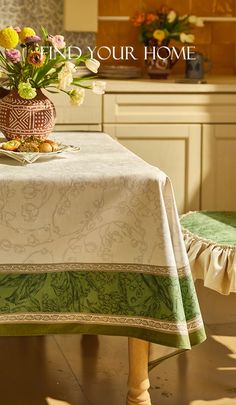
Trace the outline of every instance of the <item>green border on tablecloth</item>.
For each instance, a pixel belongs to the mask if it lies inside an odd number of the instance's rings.
[[[0,274],[0,335],[4,336],[35,335],[41,335],[59,333],[76,333],[125,336],[135,337],[152,342],[182,349],[190,349],[192,345],[200,343],[205,339],[204,330],[193,282],[191,275],[184,277],[157,276],[148,274],[115,272],[67,272],[36,274]]]
[[[0,336],[37,336],[53,334],[83,334],[104,335],[121,336],[134,337],[162,345],[172,347],[183,349],[191,349],[192,346],[202,343],[206,338],[204,329],[200,329],[192,333],[187,336],[170,334],[161,332],[139,329],[135,328],[122,326],[123,327],[98,325],[83,325],[74,323],[66,324],[0,324]],[[189,339],[191,345],[189,345]]]

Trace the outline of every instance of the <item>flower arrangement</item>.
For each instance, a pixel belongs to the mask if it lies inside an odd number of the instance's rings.
[[[194,42],[195,38],[191,32],[192,26],[202,27],[203,23],[202,19],[193,15],[187,15],[180,16],[175,10],[167,8],[166,6],[162,6],[155,12],[141,13],[137,13],[130,19],[134,26],[139,27],[139,37],[140,41],[147,45],[151,42],[157,42],[159,45],[163,43],[168,44],[170,40],[174,40],[183,43],[190,44]]]
[[[2,79],[2,85],[11,90],[15,89],[22,99],[32,99],[36,97],[37,89],[43,88],[50,92],[55,93],[60,91],[64,92],[69,96],[70,100],[73,105],[81,105],[84,99],[85,88],[91,88],[96,94],[104,94],[105,82],[93,81],[94,76],[79,77],[78,66],[82,63],[94,74],[96,74],[100,65],[99,61],[92,59],[87,55],[71,55],[69,60],[63,53],[66,47],[65,41],[63,35],[49,35],[47,31],[42,27],[42,36],[37,35],[33,28],[29,27],[18,28],[8,27],[0,30],[0,47],[5,49],[0,51],[0,67]],[[51,47],[55,50],[53,59],[50,49]]]

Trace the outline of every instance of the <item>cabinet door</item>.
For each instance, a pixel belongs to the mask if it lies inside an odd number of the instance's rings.
[[[189,210],[198,210],[200,207],[200,177],[201,145],[201,125],[157,124],[105,124],[104,131],[113,136],[126,147],[138,155],[150,164],[158,167],[170,177],[174,188],[179,213],[183,213]]]
[[[85,126],[89,124],[96,126],[97,125],[101,125],[102,121],[102,96],[95,94],[88,90],[86,90],[84,103],[79,107],[71,107],[68,95],[64,93],[51,94],[49,95],[45,90],[45,93],[51,100],[54,104],[56,109],[56,123],[58,126],[57,130],[60,125],[67,125],[69,131],[71,125],[71,129],[72,131],[77,124]]]
[[[202,178],[202,209],[207,210],[236,210],[236,125],[224,124],[225,125],[218,124],[214,125],[203,125],[203,155]]]
[[[98,18],[98,0],[91,0],[87,1],[81,0],[64,0],[64,31],[83,32],[97,32]],[[76,43],[72,45],[77,45]]]

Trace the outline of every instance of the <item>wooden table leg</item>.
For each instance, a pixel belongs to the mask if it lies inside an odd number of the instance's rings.
[[[128,392],[127,399],[127,405],[151,405],[150,395],[148,391],[150,384],[148,374],[149,343],[145,341],[134,338],[128,338],[129,362]]]

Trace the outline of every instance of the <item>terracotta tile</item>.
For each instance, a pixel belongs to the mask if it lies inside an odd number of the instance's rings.
[[[210,44],[212,41],[212,23],[205,23],[204,27],[199,28],[195,27],[193,30],[193,32],[195,36],[195,41],[199,44]]]
[[[154,0],[141,0],[141,6],[144,11],[154,11],[158,8],[159,4]]]
[[[207,57],[210,58],[210,53],[211,45],[204,44],[200,44],[196,41],[195,46],[197,47],[195,48],[197,52],[200,52]]]
[[[126,22],[121,22],[119,25],[119,38],[118,45],[121,46],[130,46],[134,48],[134,52],[133,53],[134,57],[138,58],[137,62],[136,60],[135,60],[130,56],[128,60],[123,61],[124,64],[127,64],[139,66],[142,62],[139,60],[143,58],[143,44],[140,43],[138,39],[138,30],[130,24],[124,23]]]
[[[190,7],[191,14],[193,14],[199,16],[209,16],[213,15],[213,10],[215,1],[211,0],[201,0],[195,1],[197,0],[191,0],[191,9]]]
[[[172,70],[172,75],[179,75],[184,76],[185,74],[185,61],[182,59],[180,59],[174,66]]]
[[[172,0],[168,0],[164,3],[166,4],[171,8],[172,8],[177,11],[180,15],[189,14],[190,10],[190,1],[188,0],[178,0],[180,1]]]
[[[142,0],[119,0],[120,6],[120,15],[124,15],[133,16],[137,11],[141,10],[142,6]]]
[[[184,13],[182,14],[188,13],[189,9],[189,0],[180,0],[177,2],[174,0],[167,0],[162,2],[158,2],[155,0],[142,0],[142,8],[147,11],[150,10],[156,10],[160,5],[164,4],[171,8],[175,9],[177,11],[181,14]]]
[[[226,44],[224,45],[225,46],[212,44],[210,52],[210,56],[214,64],[214,69],[221,68],[232,68],[234,65],[234,54],[233,49],[231,45]]]
[[[235,1],[233,0],[217,0],[213,2],[214,6],[213,7],[213,12],[215,15],[232,16],[234,13],[235,5]]]
[[[227,72],[230,74],[234,73],[236,66],[236,56],[233,55],[236,51],[234,45],[236,42],[236,23],[227,23],[216,22],[212,23],[205,23],[205,28],[197,28],[193,30],[196,38],[196,43],[205,53],[212,44],[211,57],[213,64],[212,73]],[[142,60],[135,62],[131,61],[127,61],[128,64],[136,64],[145,67],[142,58],[142,46],[138,41],[138,29],[131,26],[129,22],[100,22],[97,37],[97,45],[118,46],[126,44],[134,46],[137,51],[137,55]],[[180,14],[189,13],[199,15],[236,15],[236,0],[180,0],[177,2],[174,0],[166,0],[165,4],[176,9]],[[116,3],[109,0],[100,0],[100,12],[104,15],[113,15],[117,14],[126,15],[132,15],[137,10],[151,10],[156,8],[157,4],[156,0],[139,0],[135,2],[132,0],[118,0]],[[179,63],[173,70],[178,73],[183,70],[183,64]],[[112,63],[110,60],[103,63]]]
[[[236,43],[236,24],[233,22],[214,22],[216,23],[212,23],[212,43],[215,44],[232,44]]]
[[[139,42],[138,36],[139,32],[138,28],[133,26],[131,23],[127,22],[120,22],[118,26],[118,33],[119,31],[118,40],[118,44],[122,44],[122,45],[126,44],[127,45],[137,45]]]
[[[223,15],[227,16],[233,15],[235,7],[235,3],[234,0],[202,0],[198,1],[194,0],[191,0],[191,13],[194,14],[203,16],[218,15]]]
[[[221,67],[217,68],[219,67],[214,68],[214,74],[217,76],[230,76],[235,74],[235,69],[231,66],[232,67],[219,68]]]
[[[119,22],[112,22],[100,21],[98,24],[98,32],[96,45],[99,46],[109,46],[116,45],[118,44],[119,36]]]
[[[99,14],[100,16],[119,15],[120,13],[120,5],[119,1],[101,0],[99,0]]]

